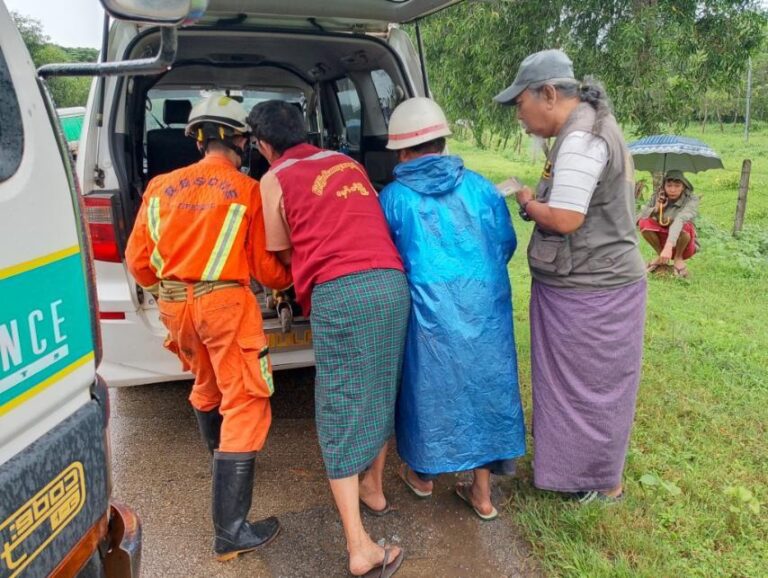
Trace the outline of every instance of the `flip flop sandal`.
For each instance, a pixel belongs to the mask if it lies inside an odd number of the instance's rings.
[[[595,501],[603,503],[607,505],[612,505],[622,501],[624,497],[624,492],[622,491],[618,496],[610,496],[598,491],[593,490],[591,491],[583,491],[568,493],[568,497],[576,501],[581,505],[585,505]]]
[[[360,505],[363,511],[371,515],[378,517],[384,516],[393,510],[388,501],[383,509],[379,510],[375,509],[371,507],[360,498]]]
[[[432,491],[426,491],[420,490],[416,487],[408,480],[406,471],[407,465],[403,464],[399,470],[398,474],[401,479],[412,492],[415,495],[420,498],[427,498],[432,496]]]
[[[674,267],[674,273],[676,277],[684,279],[689,277],[689,273],[686,266],[684,266],[681,268]]]
[[[404,560],[404,550],[401,549],[401,551],[393,560],[389,561],[389,556],[391,552],[391,549],[385,547],[384,558],[382,564],[373,568],[366,573],[360,576],[359,578],[389,578],[395,574]]]
[[[456,484],[455,491],[456,495],[470,507],[471,507],[477,516],[484,521],[491,521],[497,518],[499,514],[496,508],[492,506],[492,511],[488,514],[484,514],[475,507],[466,493],[469,484],[463,483]]]

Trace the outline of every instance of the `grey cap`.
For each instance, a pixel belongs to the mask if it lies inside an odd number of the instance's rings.
[[[531,85],[552,80],[558,80],[575,79],[572,62],[565,53],[557,49],[548,49],[527,56],[520,65],[514,81],[511,85],[494,97],[494,101],[501,104],[514,105],[517,97],[527,88]]]

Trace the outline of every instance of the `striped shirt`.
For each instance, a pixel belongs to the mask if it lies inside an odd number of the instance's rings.
[[[600,137],[584,131],[572,131],[564,140],[556,158],[552,189],[548,203],[550,207],[574,211],[586,214],[592,197],[600,177],[608,163],[608,150],[607,143]]]

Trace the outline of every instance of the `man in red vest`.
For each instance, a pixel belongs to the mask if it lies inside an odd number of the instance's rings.
[[[270,100],[254,107],[249,116],[256,145],[272,167],[261,180],[267,250],[274,251],[292,270],[297,299],[305,312],[311,314],[316,361],[316,421],[321,449],[334,498],[342,519],[349,553],[349,571],[354,575],[392,575],[404,558],[401,548],[376,545],[363,528],[359,505],[378,516],[390,511],[381,487],[387,444],[394,431],[394,413],[410,304],[409,292],[400,257],[392,241],[376,194],[363,167],[348,156],[308,144],[303,114],[290,103]]]

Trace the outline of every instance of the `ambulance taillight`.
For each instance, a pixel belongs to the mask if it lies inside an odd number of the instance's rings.
[[[122,262],[116,234],[113,204],[111,198],[91,195],[85,195],[84,200],[85,204],[86,220],[88,224],[91,239],[93,254],[95,260],[111,262]]]

